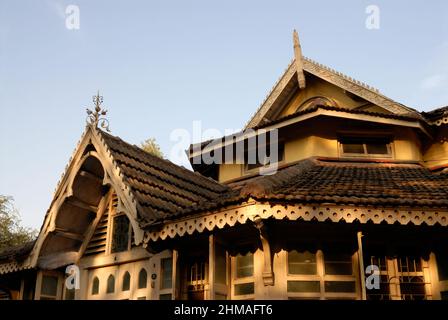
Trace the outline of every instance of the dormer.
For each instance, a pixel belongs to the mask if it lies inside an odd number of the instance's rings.
[[[276,166],[284,166],[311,157],[317,157],[333,159],[350,159],[362,161],[404,161],[417,162],[422,161],[422,144],[432,140],[432,130],[423,117],[416,111],[382,95],[378,90],[332,69],[302,56],[298,35],[294,31],[294,59],[258,109],[241,132],[233,135],[191,146],[189,156],[194,170],[225,183],[258,174],[274,163],[263,163],[266,159],[262,156],[251,162],[246,155],[255,146],[270,155],[270,147],[261,139],[265,132],[276,132],[277,145]],[[209,161],[202,161],[205,157]]]

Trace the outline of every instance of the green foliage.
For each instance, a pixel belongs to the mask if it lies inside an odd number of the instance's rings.
[[[14,208],[13,203],[13,199],[10,197],[0,196],[0,251],[14,246],[23,244],[36,238],[37,234],[37,231],[32,229],[21,226],[21,220],[18,211]]]
[[[160,158],[163,158],[164,156],[160,148],[155,139],[156,138],[150,138],[141,143],[141,149],[142,149],[148,153]]]

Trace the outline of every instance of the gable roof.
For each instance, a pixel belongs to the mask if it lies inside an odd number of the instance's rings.
[[[172,218],[183,211],[200,206],[219,197],[228,191],[228,187],[210,178],[205,177],[200,174],[174,164],[166,159],[162,159],[148,153],[141,149],[103,131],[99,131],[112,156],[113,160],[120,169],[124,183],[128,186],[138,205],[137,211],[143,225],[150,225],[169,217]]]
[[[57,260],[59,264],[68,261],[72,263],[81,257],[82,245],[89,241],[88,233],[96,227],[95,219],[87,221],[91,216],[88,212],[96,212],[100,207],[100,203],[91,203],[77,197],[73,186],[76,182],[78,177],[83,177],[81,181],[92,180],[92,174],[96,186],[110,185],[116,194],[118,199],[117,205],[129,218],[134,230],[135,240],[138,245],[143,239],[143,227],[154,223],[163,221],[167,216],[174,217],[180,212],[218,197],[229,189],[228,187],[170,162],[152,155],[135,146],[107,133],[92,125],[88,125],[77,146],[56,189],[54,197],[47,212],[37,240],[30,254],[30,267],[42,262],[52,266],[53,257],[66,253],[67,258]],[[58,217],[71,215],[66,206],[74,206],[84,211],[79,215],[85,218],[75,231],[70,230],[58,223]],[[53,256],[45,260],[48,254],[45,250],[45,245],[49,243],[58,246],[58,236],[75,241],[80,245],[63,243],[68,247],[58,249]],[[88,172],[84,164],[91,158],[97,159],[105,173],[100,177]],[[83,195],[91,194],[90,189],[85,189]],[[77,190],[82,190],[78,182]]]
[[[419,112],[393,100],[383,95],[376,89],[341,73],[322,64],[316,62],[303,56],[302,66],[304,71],[326,81],[358,96],[394,114],[400,115],[413,116],[422,118]],[[283,103],[298,86],[296,74],[297,70],[295,59],[293,59],[253,116],[251,118],[246,125],[245,129],[255,127],[261,125],[266,121],[274,120],[270,117],[277,112],[283,105]]]

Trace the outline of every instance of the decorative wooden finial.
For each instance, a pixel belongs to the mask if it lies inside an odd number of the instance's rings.
[[[305,75],[303,69],[302,53],[298,35],[297,31],[294,28],[293,34],[294,52],[295,60],[295,64],[297,72],[297,78],[299,86],[300,89],[304,89],[306,85],[305,79]]]
[[[110,132],[109,126],[109,122],[106,118],[102,117],[107,115],[107,110],[102,108],[103,98],[103,96],[100,96],[98,91],[96,96],[93,96],[94,110],[95,111],[93,111],[88,108],[86,108],[87,115],[87,119],[86,120],[87,124],[95,128],[98,128],[98,124],[99,124],[101,128],[105,129],[108,132]]]

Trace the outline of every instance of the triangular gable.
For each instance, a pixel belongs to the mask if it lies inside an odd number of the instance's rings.
[[[280,113],[281,109],[297,90],[299,90],[299,84],[297,78],[297,65],[301,66],[305,75],[312,75],[319,78],[365,100],[383,109],[387,112],[399,115],[418,115],[418,112],[383,95],[376,89],[310,59],[303,57],[301,64],[297,64],[294,58],[259,108],[246,125],[245,129],[254,127],[262,124],[267,121],[274,120],[273,116]]]
[[[86,235],[93,233],[94,229],[101,220],[97,215],[100,210],[101,201],[104,197],[103,190],[106,185],[116,192],[118,203],[118,209],[127,215],[133,228],[136,243],[141,243],[143,239],[143,231],[139,228],[137,213],[137,204],[129,187],[124,180],[120,169],[113,158],[105,142],[99,129],[89,125],[81,138],[55,191],[53,200],[47,213],[34,247],[30,255],[28,263],[32,266],[40,265],[45,267],[54,268],[67,264],[74,263],[80,258],[82,244],[86,242]],[[90,190],[79,184],[86,179],[92,181],[88,184],[89,188],[95,186],[100,188]],[[100,173],[92,174],[96,170]]]

